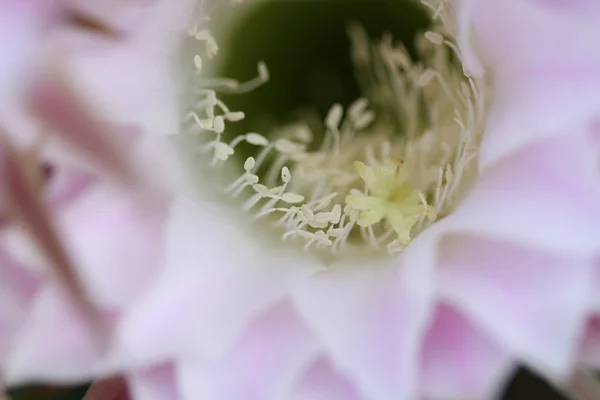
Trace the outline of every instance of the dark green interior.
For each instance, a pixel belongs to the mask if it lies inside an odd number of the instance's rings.
[[[271,78],[267,84],[247,94],[220,96],[230,108],[246,112],[246,120],[235,124],[235,130],[248,131],[267,128],[293,119],[297,110],[304,107],[312,107],[323,117],[331,105],[337,103],[348,105],[361,95],[350,56],[350,43],[346,30],[348,22],[360,22],[372,38],[379,38],[383,32],[391,32],[396,40],[402,40],[411,51],[415,33],[424,29],[428,24],[428,17],[418,2],[409,0],[322,0],[318,1],[298,0],[276,0],[263,2],[260,6],[238,5],[235,12],[245,16],[234,26],[227,26],[228,17],[223,17],[224,25],[215,30],[217,39],[223,51],[215,61],[219,63],[218,75],[243,80],[256,76],[256,66],[259,61],[265,61],[269,69]],[[225,40],[218,32],[229,32]]]

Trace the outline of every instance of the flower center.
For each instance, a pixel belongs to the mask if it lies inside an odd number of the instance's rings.
[[[254,132],[228,134],[228,124],[246,118],[243,112],[230,110],[217,96],[219,89],[241,93],[258,88],[270,79],[265,63],[258,63],[258,76],[244,83],[227,79],[201,79],[196,99],[187,118],[186,133],[202,137],[201,156],[209,168],[239,172],[222,189],[253,220],[279,230],[282,240],[300,242],[304,248],[337,252],[349,245],[379,248],[391,253],[400,251],[420,232],[439,218],[450,213],[469,187],[476,170],[474,161],[482,130],[481,123],[484,113],[483,84],[465,75],[459,65],[460,55],[444,25],[440,23],[417,38],[418,61],[414,61],[403,45],[395,45],[390,35],[385,35],[379,43],[372,43],[365,31],[357,24],[350,24],[348,30],[352,44],[351,54],[363,95],[347,107],[337,104],[332,105],[322,122],[304,119],[278,127],[267,134]],[[206,44],[204,55],[196,55],[194,61],[198,76],[203,66],[203,59],[213,57],[219,48],[208,31],[194,27],[189,30],[192,37]],[[443,18],[444,13],[435,8],[436,16]]]

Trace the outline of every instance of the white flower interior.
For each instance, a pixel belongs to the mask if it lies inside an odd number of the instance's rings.
[[[204,142],[198,150],[198,159],[206,162],[207,168],[222,169],[227,165],[239,171],[238,176],[222,185],[224,192],[253,220],[262,220],[280,230],[282,240],[300,242],[305,249],[322,249],[336,253],[348,246],[367,246],[392,253],[400,251],[420,232],[438,219],[450,213],[469,187],[476,172],[476,158],[485,110],[484,84],[467,75],[460,67],[460,54],[445,20],[448,10],[444,2],[425,4],[433,11],[434,27],[417,39],[418,61],[413,61],[402,44],[395,44],[389,34],[375,45],[357,24],[350,25],[349,34],[352,41],[352,58],[357,70],[364,95],[345,109],[339,104],[333,104],[322,124],[325,134],[318,137],[302,120],[267,135],[252,131],[225,141],[227,126],[246,117],[243,112],[230,110],[218,97],[219,89],[244,93],[268,82],[269,76],[266,64],[258,63],[258,77],[244,83],[229,79],[200,79],[193,106],[186,118],[185,133],[202,137]],[[194,26],[188,31],[191,37],[205,43],[205,53],[196,55],[193,61],[198,77],[206,59],[211,59],[218,53],[218,47],[210,32]],[[251,155],[238,150],[241,145],[252,148]],[[377,105],[381,115],[375,115],[369,104]]]

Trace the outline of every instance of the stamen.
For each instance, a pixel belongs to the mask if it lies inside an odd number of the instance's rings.
[[[358,74],[363,76],[364,92],[370,97],[360,97],[345,109],[341,104],[333,104],[322,122],[325,135],[316,150],[313,142],[317,137],[304,122],[287,126],[268,136],[255,132],[229,137],[228,124],[243,120],[244,112],[230,110],[216,93],[245,93],[269,81],[269,71],[263,62],[258,63],[258,76],[246,82],[222,78],[198,79],[197,98],[186,118],[189,134],[208,136],[199,149],[213,155],[208,164],[215,168],[226,163],[243,172],[223,189],[233,199],[241,198],[241,207],[255,223],[270,225],[280,230],[282,240],[301,241],[305,249],[326,249],[334,253],[350,245],[384,248],[390,253],[402,251],[416,235],[455,206],[465,185],[464,178],[475,156],[485,110],[483,84],[463,74],[449,62],[452,51],[461,59],[455,44],[449,40],[454,35],[443,26],[435,26],[416,43],[422,60],[414,63],[403,45],[395,45],[390,35],[385,35],[380,45],[371,45],[365,32],[355,25],[349,28]],[[205,43],[206,56],[194,55],[193,60],[197,73],[204,67],[204,61],[217,54],[218,47],[208,31],[192,27],[189,33],[194,39]],[[372,102],[399,123],[396,128],[369,109]],[[445,21],[445,9],[442,2],[428,5],[437,20]],[[251,152],[240,169],[238,149]]]

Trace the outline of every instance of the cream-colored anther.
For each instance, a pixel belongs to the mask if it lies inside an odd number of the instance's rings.
[[[288,167],[284,166],[281,171],[281,178],[284,183],[288,183],[290,181],[291,177],[291,173]]]
[[[265,137],[257,133],[247,133],[246,136],[246,141],[251,144],[258,146],[267,146],[269,142]]]
[[[440,34],[436,32],[431,31],[427,31],[424,35],[425,38],[431,42],[437,45],[440,45],[444,43],[444,37]]]
[[[343,108],[340,104],[336,104],[331,107],[326,117],[325,122],[326,127],[333,130],[338,129],[342,119],[343,113]]]
[[[286,192],[281,196],[281,200],[282,200],[287,203],[291,204],[295,204],[300,203],[304,201],[305,197],[299,194],[291,192]]]
[[[215,132],[219,134],[223,133],[225,129],[225,125],[224,120],[222,116],[216,116],[213,121],[213,128]]]
[[[223,161],[227,160],[230,156],[234,154],[234,150],[227,144],[222,142],[218,142],[214,143],[215,154],[215,158],[216,158]]]
[[[255,165],[255,159],[252,157],[248,157],[245,162],[244,165],[244,170],[248,172],[250,172]]]

